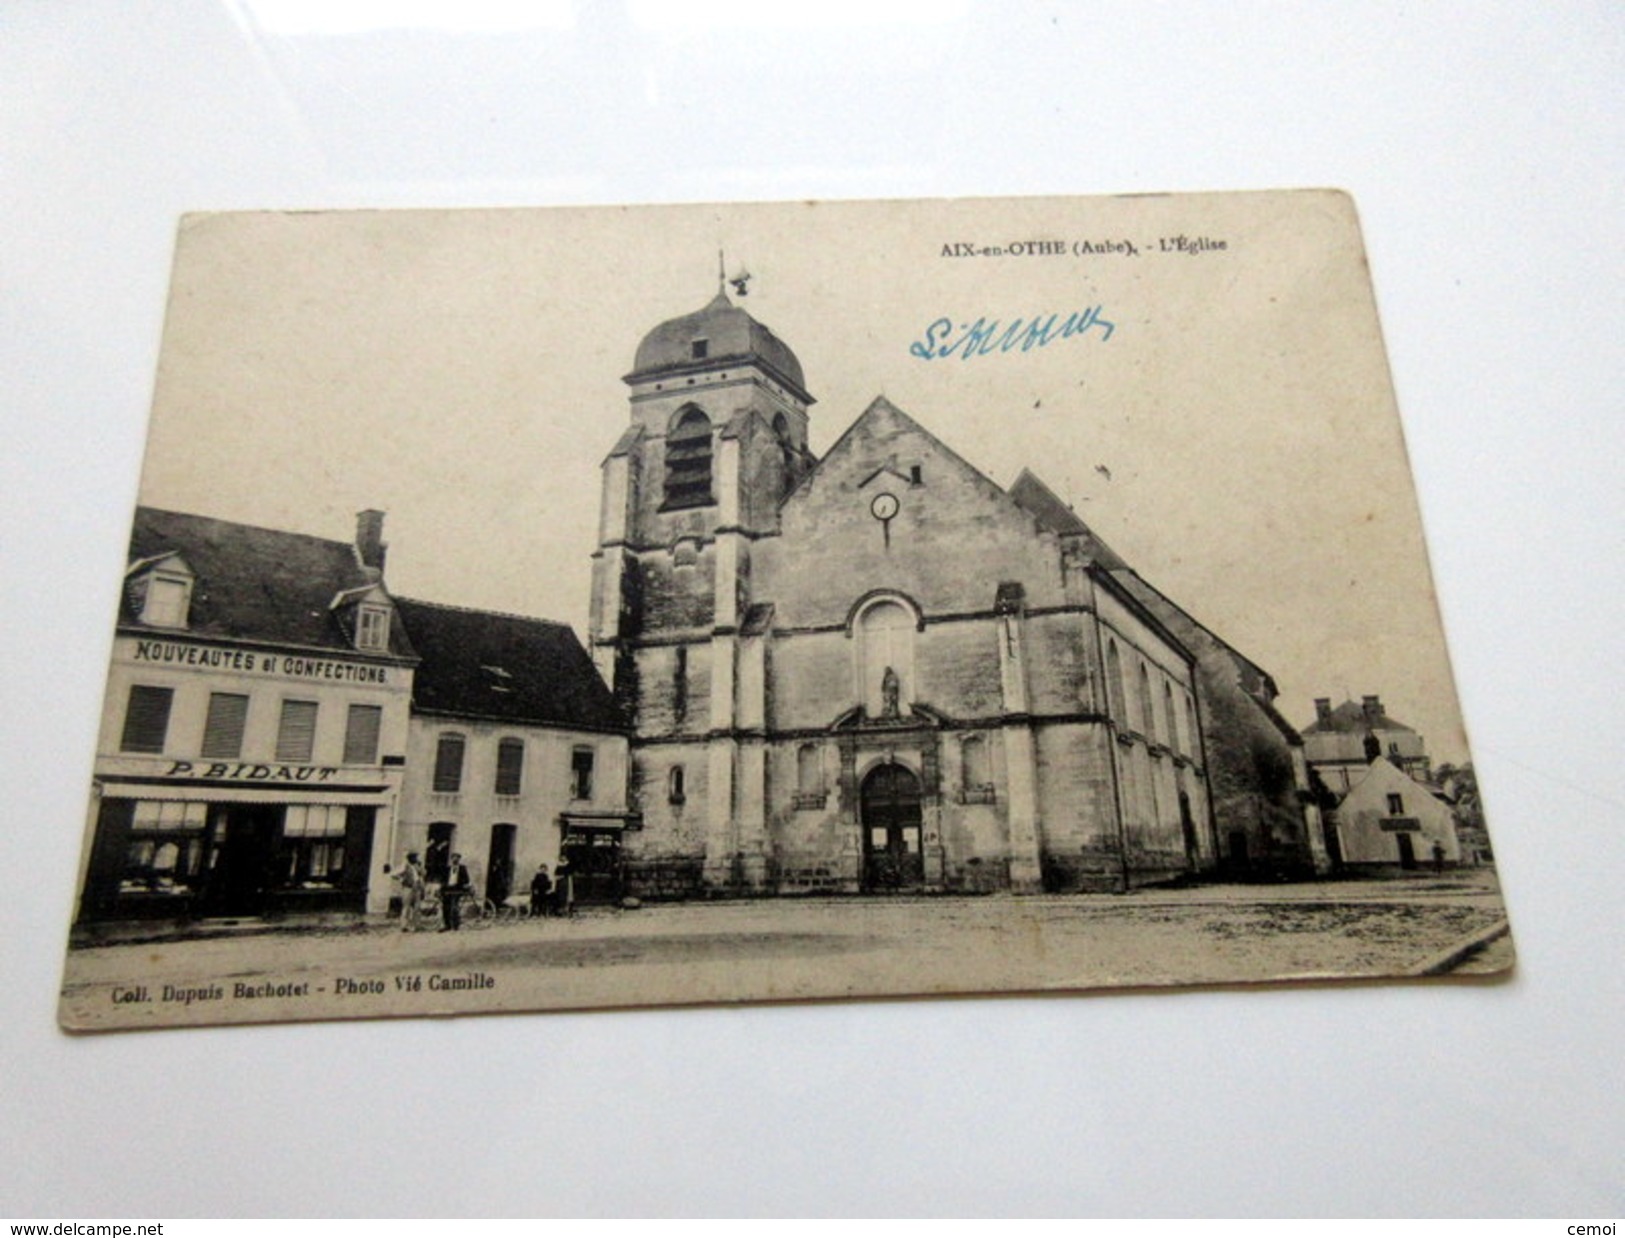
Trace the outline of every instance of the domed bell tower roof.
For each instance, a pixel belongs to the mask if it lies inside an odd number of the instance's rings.
[[[794,395],[809,405],[813,400],[806,392],[802,368],[793,351],[770,330],[731,301],[721,289],[703,309],[661,323],[646,335],[637,349],[633,371],[623,378],[630,385],[665,375],[691,374],[724,366],[756,363],[792,390]]]

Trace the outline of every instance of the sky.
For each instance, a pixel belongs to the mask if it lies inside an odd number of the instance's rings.
[[[584,634],[602,461],[630,419],[624,376],[642,336],[663,320],[701,308],[717,291],[719,250],[730,274],[751,273],[742,305],[796,351],[812,394],[811,445],[820,454],[881,393],[1001,486],[1030,466],[1142,575],[1276,677],[1283,714],[1301,728],[1313,718],[1313,698],[1380,694],[1392,715],[1422,731],[1436,762],[1466,756],[1401,433],[1352,204],[1339,194],[1306,193],[520,210],[246,213],[189,216],[181,224],[140,495],[144,504],[346,540],[362,507],[386,510],[390,589],[401,595],[560,619]],[[920,358],[933,322],[938,353],[978,319],[1005,325],[1092,311],[1100,324],[1034,348]]]

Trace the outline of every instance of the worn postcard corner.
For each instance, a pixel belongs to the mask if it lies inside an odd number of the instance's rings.
[[[1454,692],[1353,202],[1336,190],[1140,197],[188,216],[180,230],[144,473],[132,528],[92,784],[59,1017],[78,1030],[416,1014],[1487,974],[1511,967],[1512,946]]]

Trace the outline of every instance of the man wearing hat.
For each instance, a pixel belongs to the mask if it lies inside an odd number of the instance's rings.
[[[472,890],[472,883],[468,868],[463,863],[460,853],[453,853],[450,858],[446,880],[441,890],[442,926],[441,931],[456,931],[460,929],[462,899]]]
[[[424,887],[424,875],[418,852],[408,852],[404,866],[395,878],[401,886],[400,930],[404,932],[416,931]]]

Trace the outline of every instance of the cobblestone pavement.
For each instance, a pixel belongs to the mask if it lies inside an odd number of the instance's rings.
[[[980,992],[1020,992],[1503,971],[1513,963],[1509,937],[1490,938],[1505,916],[1491,872],[1479,871],[1411,879],[1270,886],[1213,886],[1112,895],[782,899],[661,905],[632,910],[586,910],[569,920],[524,921],[454,934],[406,933],[378,921],[349,926],[232,933],[204,925],[169,938],[71,949],[61,1005],[64,1024],[79,1028],[513,1010]]]

